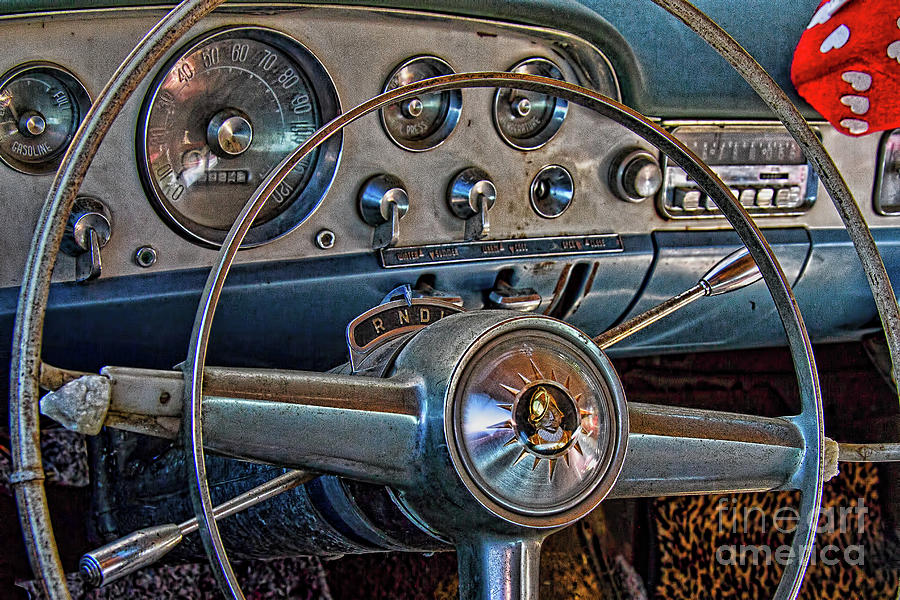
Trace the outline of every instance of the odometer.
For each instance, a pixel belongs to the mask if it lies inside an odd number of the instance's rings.
[[[239,27],[211,32],[192,42],[165,65],[157,77],[144,104],[137,137],[139,161],[143,181],[156,209],[177,231],[195,241],[214,246],[220,244],[238,213],[264,178],[288,153],[302,143],[324,122],[339,114],[339,105],[334,85],[321,63],[298,42],[273,30],[251,27]],[[335,138],[298,164],[261,210],[242,247],[258,245],[283,235],[303,222],[320,202],[334,176],[342,140]]]

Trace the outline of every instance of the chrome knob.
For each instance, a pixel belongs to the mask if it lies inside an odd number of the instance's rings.
[[[519,98],[521,99],[514,100],[512,104],[512,109],[515,115],[519,117],[524,117],[528,116],[531,111],[532,106],[531,102],[528,98]]]
[[[373,239],[373,248],[378,249],[396,245],[399,240],[399,221],[409,210],[409,195],[402,181],[393,175],[382,174],[371,178],[365,182],[359,193],[359,211],[364,221],[369,225],[375,227],[375,231]]]
[[[402,111],[406,118],[413,119],[418,118],[424,112],[424,104],[420,98],[412,98],[403,104]]]
[[[466,229],[465,236],[468,240],[481,239],[489,235],[490,228],[489,211],[496,201],[497,193],[496,188],[489,176],[485,171],[475,167],[470,167],[457,174],[448,188],[448,201],[451,209],[456,216],[466,220]]]
[[[229,109],[218,112],[210,121],[207,128],[207,140],[210,147],[215,154],[224,158],[235,157],[243,153],[250,147],[253,136],[252,126],[248,118],[234,110]]]
[[[23,114],[19,121],[19,131],[24,135],[35,137],[43,134],[46,129],[46,120],[40,113],[34,112],[28,112]]]
[[[657,159],[645,150],[632,150],[622,156],[614,162],[610,171],[610,185],[618,196],[623,200],[630,202],[641,202],[657,193],[662,185],[663,175]]]

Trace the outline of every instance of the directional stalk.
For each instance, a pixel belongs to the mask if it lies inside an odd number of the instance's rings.
[[[746,248],[741,248],[718,263],[700,279],[696,285],[668,300],[616,326],[594,338],[594,342],[604,350],[624,339],[703,297],[724,294],[747,286],[761,279],[761,275],[755,263]]]
[[[194,517],[179,524],[167,524],[155,526],[136,531],[84,555],[78,563],[86,582],[95,587],[100,587],[156,562],[177,546],[185,536],[198,530],[198,518]],[[217,521],[242,511],[291,489],[313,478],[316,474],[303,471],[290,471],[251,489],[215,507],[214,514]]]

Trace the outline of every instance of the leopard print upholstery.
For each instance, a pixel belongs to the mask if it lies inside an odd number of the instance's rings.
[[[782,553],[780,564],[777,550],[791,541],[793,508],[799,507],[799,494],[795,492],[761,493],[665,498],[652,501],[651,517],[656,529],[657,575],[654,588],[655,596],[672,600],[702,598],[771,598],[777,586],[786,555]],[[889,540],[879,505],[878,475],[876,465],[843,463],[840,475],[826,484],[815,549],[800,596],[809,600],[868,599],[896,599],[900,585],[900,551],[895,540]]]

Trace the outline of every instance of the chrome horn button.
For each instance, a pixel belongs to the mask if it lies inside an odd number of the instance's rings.
[[[445,415],[451,457],[466,487],[486,509],[511,522],[532,527],[553,527],[574,521],[594,508],[611,488],[619,472],[627,438],[627,412],[622,386],[608,358],[582,334],[567,324],[543,318],[528,318],[506,323],[486,333],[471,346],[459,364],[448,394]]]

